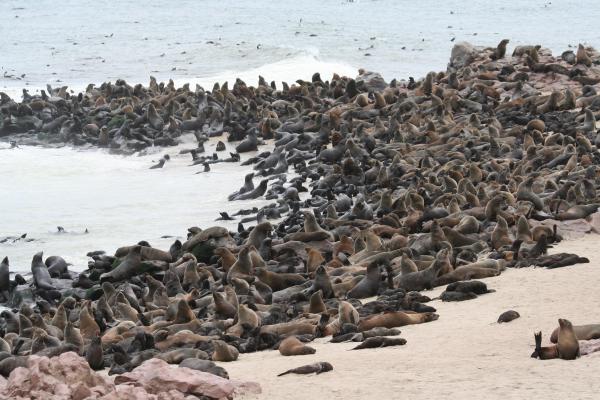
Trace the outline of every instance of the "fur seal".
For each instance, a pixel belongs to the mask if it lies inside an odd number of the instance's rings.
[[[251,248],[249,245],[245,245],[240,251],[237,259],[230,269],[227,274],[227,282],[231,282],[232,278],[238,278],[248,280],[251,282],[254,278],[252,276],[252,263],[250,254]]]
[[[434,283],[438,275],[445,265],[449,265],[448,249],[442,249],[437,253],[436,258],[426,270],[399,275],[393,280],[396,287],[404,289],[408,291],[419,291],[434,288]]]
[[[79,329],[74,326],[72,322],[68,321],[66,325],[64,331],[64,343],[69,344],[75,345],[78,350],[78,354],[83,354],[84,346],[84,341]]]
[[[98,335],[93,337],[90,344],[86,350],[85,355],[86,360],[91,368],[96,371],[104,368],[104,359],[100,336]]]
[[[587,340],[600,339],[600,324],[591,324],[587,325],[572,326],[572,328],[578,340]],[[554,330],[551,335],[550,340],[553,343],[557,343],[559,334],[561,328],[559,327]]]
[[[289,336],[280,343],[279,348],[279,352],[284,356],[291,356],[300,355],[313,354],[317,351],[314,348],[307,346],[299,340],[298,340],[296,336]]]
[[[557,346],[558,355],[561,359],[568,360],[572,360],[579,357],[579,343],[576,336],[574,331],[571,322],[565,319],[558,319],[559,327],[558,338],[556,348]]]
[[[367,272],[364,278],[346,294],[348,298],[355,298],[359,299],[373,296],[378,293],[381,279],[381,274],[380,269],[378,263],[370,263],[367,268]]]
[[[305,374],[316,373],[317,375],[324,372],[332,371],[333,367],[330,363],[326,362],[320,362],[318,363],[306,365],[288,370],[282,373],[278,374],[278,376],[281,376],[292,373],[297,374]]]
[[[46,266],[42,261],[43,251],[35,254],[32,260],[31,268],[33,276],[33,280],[35,285],[37,289],[46,290],[55,290],[51,277]]]
[[[132,247],[127,255],[119,264],[119,265],[109,272],[103,273],[100,277],[101,282],[109,281],[110,282],[116,282],[125,280],[139,273],[142,259],[141,256],[142,246],[137,245]]]
[[[196,349],[185,348],[181,348],[157,354],[155,357],[164,361],[170,364],[180,364],[183,360],[191,358],[196,358],[206,360],[208,359],[208,354],[204,351]]]
[[[378,327],[393,328],[407,325],[424,323],[434,321],[440,317],[437,314],[429,312],[423,313],[407,313],[400,311],[388,312],[374,315],[361,319],[358,325],[360,331],[366,331]]]
[[[498,318],[497,322],[500,323],[505,323],[510,322],[520,317],[519,313],[513,310],[509,310],[501,314]]]
[[[352,349],[350,350],[356,350],[368,348],[377,348],[384,347],[405,345],[407,343],[406,339],[400,338],[391,338],[380,336],[377,336],[368,338],[364,341]]]
[[[314,293],[311,296],[309,301],[309,305],[308,312],[314,314],[319,314],[323,313],[327,311],[327,307],[323,301],[322,295],[322,292],[323,291],[319,290]]]
[[[263,222],[258,224],[253,228],[248,237],[245,243],[247,245],[251,245],[258,249],[271,231],[274,229],[270,222]]]
[[[67,272],[68,263],[60,256],[51,256],[46,259],[45,264],[51,277],[55,278],[59,278]]]
[[[273,291],[277,291],[285,289],[291,286],[299,285],[303,284],[307,280],[299,274],[285,273],[274,273],[269,271],[264,268],[255,268],[255,276],[270,287]]]
[[[229,379],[229,376],[226,370],[221,367],[216,365],[214,362],[207,360],[203,360],[195,358],[189,358],[182,361],[178,366],[184,368],[188,368],[199,371],[204,372],[210,373],[214,375],[219,376],[226,379]]]
[[[9,292],[11,288],[10,285],[10,281],[9,262],[8,257],[5,257],[0,264],[0,292],[6,301],[8,301]]]
[[[534,333],[535,345],[535,349],[531,356],[533,358],[537,358],[541,360],[554,359],[559,357],[557,347],[556,345],[545,347],[541,347],[542,341],[542,332],[538,332]]]
[[[82,337],[86,340],[92,340],[96,336],[100,335],[100,329],[91,312],[89,307],[91,307],[89,302],[81,305],[79,316],[79,329]]]
[[[239,353],[237,349],[221,340],[214,340],[210,343],[212,343],[214,347],[214,351],[211,357],[212,361],[230,362],[238,359]]]
[[[314,293],[316,291],[321,290],[323,299],[328,299],[334,296],[334,290],[329,276],[326,271],[324,266],[320,265],[315,272],[315,276],[312,287],[309,289],[310,293]]]

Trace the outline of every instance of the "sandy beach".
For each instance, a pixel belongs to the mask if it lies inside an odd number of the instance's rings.
[[[559,317],[570,319],[574,325],[600,322],[593,309],[600,301],[600,293],[597,289],[597,277],[600,260],[597,247],[600,236],[592,234],[559,243],[550,252],[573,252],[590,259],[590,263],[552,270],[541,268],[509,269],[500,276],[483,280],[494,292],[466,302],[445,303],[437,299],[427,304],[436,307],[441,318],[433,323],[401,327],[402,335],[408,342],[402,347],[345,351],[357,345],[353,343],[330,344],[330,338],[318,339],[310,345],[318,349],[315,355],[284,357],[274,350],[240,355],[239,361],[222,364],[234,379],[252,380],[261,383],[262,395],[241,398],[254,399],[304,399],[324,396],[329,399],[385,399],[400,398],[421,399],[452,398],[519,399],[527,398],[562,399],[597,399],[600,383],[593,378],[600,353],[586,356],[573,361],[557,360],[540,361],[529,357],[534,348],[533,331],[542,330],[546,345]],[[321,375],[299,375],[275,376],[287,369],[319,361],[329,361],[335,370]],[[503,312],[510,309],[518,311],[522,317],[507,324],[497,324],[496,319]],[[436,298],[444,289],[440,287],[423,294]]]

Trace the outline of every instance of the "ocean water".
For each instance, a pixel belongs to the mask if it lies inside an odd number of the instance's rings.
[[[145,239],[154,246],[167,250],[176,239],[184,240],[188,228],[195,225],[204,228],[215,225],[223,225],[235,231],[238,221],[215,221],[221,210],[232,214],[241,208],[259,207],[271,202],[262,199],[228,202],[227,196],[241,187],[247,170],[234,163],[212,163],[210,172],[195,174],[203,169],[202,165],[191,166],[191,155],[178,153],[180,149],[195,147],[195,139],[189,137],[183,145],[166,149],[156,149],[154,154],[126,157],[95,150],[76,150],[68,148],[50,149],[30,147],[11,149],[0,147],[0,203],[1,227],[0,240],[4,236],[19,236],[26,233],[31,242],[10,240],[0,244],[0,257],[8,256],[12,271],[29,271],[32,255],[43,250],[45,256],[60,255],[73,265],[74,271],[87,268],[87,251],[104,250],[111,253],[120,246],[133,244]],[[148,169],[164,154],[170,154],[171,160],[161,169]],[[208,155],[214,153],[216,139],[204,144]],[[228,144],[228,150],[217,154],[226,159],[231,148]],[[242,160],[254,156],[252,152],[242,154]],[[57,233],[57,226],[63,227],[67,233]]]
[[[214,82],[233,81],[237,76],[255,85],[259,74],[277,82],[308,78],[317,70],[325,80],[335,72],[353,77],[359,68],[381,72],[386,80],[424,76],[428,71],[445,69],[453,43],[466,40],[478,45],[495,46],[502,38],[510,38],[509,51],[517,44],[542,44],[557,54],[577,44],[600,45],[600,8],[593,2],[524,0],[516,2],[486,1],[326,0],[280,1],[182,0],[175,2],[151,0],[106,1],[74,0],[4,0],[0,2],[0,90],[18,99],[24,87],[33,93],[49,84],[54,87],[66,85],[77,93],[89,84],[124,79],[131,83],[147,83],[150,75],[162,81],[172,78],[178,85],[188,81],[210,88]],[[0,244],[0,257],[9,256],[12,271],[28,271],[32,255],[42,249],[46,255],[62,255],[78,269],[86,267],[86,252],[100,248],[112,253],[117,247],[143,240],[166,249],[174,239],[161,239],[163,235],[183,236],[187,228],[194,225],[204,227],[212,225],[219,211],[232,211],[265,201],[227,203],[226,196],[241,186],[247,167],[218,163],[210,174],[193,174],[201,167],[189,167],[190,156],[176,156],[177,149],[155,149],[156,155],[124,157],[91,150],[22,148],[14,150],[0,150],[0,237],[26,233],[37,241]],[[175,157],[163,170],[147,170],[164,151]],[[59,235],[54,232],[59,225],[71,233]],[[192,140],[180,147],[195,147]]]
[[[0,4],[0,74],[11,78],[0,78],[0,91],[19,93],[21,88],[28,86],[34,91],[48,83],[53,86],[66,85],[78,91],[88,84],[123,78],[131,82],[147,82],[150,74],[161,80],[193,81],[211,83],[214,78],[231,79],[244,70],[254,72],[247,83],[256,83],[255,73],[262,72],[268,80],[286,80],[305,79],[319,69],[327,79],[334,69],[350,75],[360,67],[380,72],[388,79],[424,76],[428,71],[445,69],[453,41],[467,40],[480,45],[494,46],[503,38],[511,38],[511,44],[542,44],[558,53],[580,42],[593,45],[600,43],[600,30],[597,25],[600,9],[596,3],[571,0],[470,1],[396,0],[298,0],[259,1],[237,0],[181,0],[177,1],[139,0],[2,0]]]

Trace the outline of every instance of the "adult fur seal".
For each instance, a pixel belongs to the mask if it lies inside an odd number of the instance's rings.
[[[590,324],[586,325],[573,326],[572,328],[578,340],[585,340],[600,339],[600,324]],[[559,334],[561,328],[559,327],[554,330],[551,335],[550,340],[553,343],[557,343]]]
[[[51,277],[46,266],[42,260],[43,256],[43,252],[38,252],[40,253],[35,254],[32,260],[31,268],[33,276],[33,282],[37,289],[46,290],[55,290]]]
[[[407,325],[424,323],[437,320],[439,317],[437,314],[429,312],[423,313],[407,313],[400,311],[393,312],[388,312],[374,315],[361,319],[358,325],[360,331],[369,330],[378,327],[392,328]]]
[[[62,274],[67,273],[68,264],[62,257],[58,256],[50,256],[45,260],[45,264],[51,277],[56,278],[60,278]]]
[[[291,356],[300,355],[313,354],[317,351],[313,347],[307,346],[303,343],[295,336],[289,336],[280,343],[279,348],[279,352],[284,356]]]
[[[100,276],[100,281],[103,282],[107,281],[112,282],[116,282],[125,280],[141,272],[140,267],[142,261],[141,256],[142,246],[137,245],[132,247],[127,255],[118,266],[109,272],[105,273]]]
[[[404,274],[394,278],[394,282],[397,287],[410,291],[419,291],[433,288],[436,278],[445,265],[449,265],[448,254],[448,249],[442,249],[437,253],[436,258],[426,270],[409,273],[405,275]]]
[[[237,349],[221,340],[213,340],[212,343],[214,347],[214,351],[212,355],[212,361],[230,362],[238,359],[239,353]]]
[[[374,262],[369,264],[367,268],[367,272],[364,278],[353,288],[347,293],[347,298],[355,298],[359,299],[373,296],[377,294],[378,292],[381,279],[381,275],[378,263]]]
[[[227,281],[231,282],[232,278],[238,278],[248,280],[251,282],[254,278],[252,276],[252,265],[251,258],[249,253],[251,250],[251,246],[243,246],[239,253],[237,260],[230,269],[227,274]]]
[[[559,319],[559,328],[557,344],[557,349],[559,357],[566,360],[572,360],[579,357],[579,343],[576,336],[571,322],[565,319]]]
[[[5,257],[0,264],[0,292],[4,297],[6,302],[8,300],[8,293],[10,290],[10,281],[9,262],[8,257]]]

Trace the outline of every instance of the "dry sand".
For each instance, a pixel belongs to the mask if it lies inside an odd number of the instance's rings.
[[[244,398],[277,399],[422,399],[461,398],[506,399],[600,399],[600,384],[596,374],[600,369],[600,352],[573,361],[555,360],[542,361],[530,358],[534,347],[533,332],[541,329],[544,335],[543,343],[547,344],[559,317],[570,319],[574,325],[600,322],[597,308],[600,303],[600,235],[587,235],[582,238],[560,243],[551,252],[573,252],[589,258],[591,262],[554,270],[540,268],[508,269],[501,276],[484,280],[489,288],[497,291],[472,300],[456,303],[444,303],[438,300],[427,303],[437,308],[440,318],[434,322],[400,328],[408,343],[402,347],[348,351],[355,343],[331,344],[327,339],[318,339],[310,345],[318,349],[315,355],[284,357],[274,350],[241,355],[237,362],[220,363],[229,371],[231,378],[260,382],[263,391],[261,395]],[[289,375],[282,377],[275,376],[287,369],[319,361],[329,361],[334,367],[334,371],[319,375]],[[496,324],[497,317],[509,308],[518,311],[522,317],[507,324]],[[425,295],[436,298],[444,289],[438,288]]]

